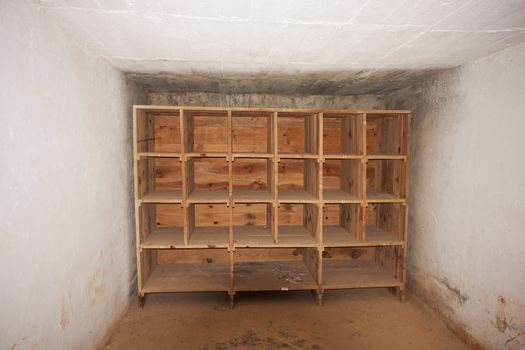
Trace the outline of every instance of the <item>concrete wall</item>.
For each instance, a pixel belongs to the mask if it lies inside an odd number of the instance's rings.
[[[389,107],[414,109],[410,195],[411,209],[410,214],[409,287],[423,297],[457,326],[489,349],[525,349],[525,192],[525,115],[523,103],[525,95],[525,43],[433,77],[387,97]]]
[[[385,102],[382,96],[378,95],[333,96],[327,95],[291,96],[264,94],[229,94],[207,93],[191,92],[187,93],[173,92],[150,92],[148,95],[148,103],[155,105],[205,106],[244,107],[264,107],[287,108],[349,108],[360,109],[384,108]]]
[[[45,14],[24,1],[0,1],[0,83],[0,157],[1,161],[0,184],[0,328],[0,349],[92,349],[126,307],[134,285],[134,246],[131,169],[131,99],[137,95],[120,72],[99,59],[91,56],[67,37]]]

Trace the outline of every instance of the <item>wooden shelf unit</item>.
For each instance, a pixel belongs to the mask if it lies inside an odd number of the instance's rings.
[[[409,138],[410,110],[330,110],[308,109],[173,107],[162,106],[134,106],[134,159],[138,286],[141,300],[150,292],[226,291],[233,306],[235,292],[273,290],[311,290],[320,304],[324,292],[331,289],[393,287],[402,300],[405,288],[407,243]]]

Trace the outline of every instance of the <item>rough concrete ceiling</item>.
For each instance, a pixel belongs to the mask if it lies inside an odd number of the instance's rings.
[[[518,43],[525,41],[525,0],[212,0],[32,0],[35,4],[51,15],[83,46],[154,89],[195,90],[214,92],[236,92],[348,94],[388,92],[430,71],[453,67]]]

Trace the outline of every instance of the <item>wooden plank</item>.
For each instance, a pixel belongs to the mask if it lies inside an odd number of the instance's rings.
[[[279,290],[283,291],[294,290],[308,290],[317,289],[317,285],[303,261],[291,261],[275,262],[271,262],[253,262],[237,263],[234,265],[235,287],[235,291],[262,291]]]
[[[204,248],[228,248],[230,240],[229,237],[229,226],[196,226],[192,231],[188,245],[191,247]]]
[[[182,190],[159,190],[157,191],[148,192],[139,200],[143,203],[182,203]]]
[[[242,226],[233,226],[234,243],[235,247],[270,247],[275,246],[275,244],[272,236],[271,227],[259,225],[255,226],[251,225],[246,225]]]
[[[157,265],[152,271],[144,286],[144,293],[165,292],[183,292],[206,291],[229,291],[229,264],[209,263],[211,264],[201,263],[193,264]]]
[[[265,190],[238,189],[233,191],[233,202],[236,203],[267,203],[265,202],[272,203],[273,201],[273,197],[271,193]]]
[[[362,200],[356,195],[337,189],[325,189],[323,192],[323,202],[328,203],[360,203]]]
[[[280,112],[284,114],[303,115],[317,113],[321,112],[325,113],[353,114],[365,113],[378,114],[406,114],[412,112],[409,110],[395,110],[373,109],[315,109],[277,108],[242,107],[229,107],[228,110],[239,112]],[[182,109],[189,112],[214,112],[225,113],[226,109],[222,107],[207,107],[185,106],[175,106],[153,105],[134,105],[134,108],[144,110],[154,110],[157,112],[170,112],[174,110]]]
[[[189,203],[229,203],[228,194],[228,190],[224,189],[224,190],[218,189],[220,190],[196,190],[189,194],[187,201]]]
[[[166,152],[139,152],[137,153],[138,159],[149,158],[154,158],[152,157],[159,158],[180,158],[181,154],[182,153]]]
[[[184,236],[183,227],[163,227],[154,229],[147,239],[142,242],[141,247],[144,249],[162,249],[181,248],[185,248]]]
[[[304,190],[298,189],[278,189],[278,199],[279,203],[318,203],[318,199],[308,192]]]
[[[278,246],[283,247],[317,247],[317,243],[313,235],[313,233],[308,231],[304,226],[298,225],[279,225],[279,239]]]
[[[323,264],[323,289],[359,288],[392,287],[398,287],[402,285],[401,281],[395,278],[393,273],[383,270],[373,261],[347,260],[339,260],[335,261],[328,259],[324,259]]]

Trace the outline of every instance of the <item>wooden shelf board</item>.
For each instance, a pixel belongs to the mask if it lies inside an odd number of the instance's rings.
[[[241,152],[233,152],[232,155],[233,158],[273,158],[274,156],[274,154],[273,153],[253,152],[255,153]]]
[[[202,263],[190,264],[187,263],[183,264],[158,265],[154,266],[149,277],[142,288],[145,293],[164,292],[183,292],[206,291],[228,291],[230,286],[230,268],[229,264],[210,263]]]
[[[302,261],[276,261],[274,262],[252,262],[236,263],[234,267],[234,285],[236,291],[252,291],[287,290],[310,290],[319,288]]]
[[[145,249],[161,249],[182,248],[186,247],[184,244],[184,237],[183,228],[179,227],[163,227],[161,228],[155,228],[149,236],[142,242],[141,247]]]
[[[188,195],[187,201],[190,203],[227,203],[229,199],[228,190],[196,190]]]
[[[168,112],[172,112],[175,110],[181,110],[193,112],[211,112],[209,111],[227,113],[229,110],[237,112],[266,112],[270,113],[273,112],[292,113],[299,114],[297,113],[308,114],[322,113],[331,114],[329,113],[338,114],[360,114],[364,113],[371,114],[408,114],[412,112],[409,110],[385,110],[363,109],[305,109],[283,108],[233,107],[229,108],[219,107],[206,107],[184,106],[173,106],[151,105],[135,105],[132,107],[136,110],[152,110],[160,112],[164,111]]]
[[[388,272],[383,270],[373,261],[343,260],[339,260],[323,259],[323,282],[322,284],[324,289],[360,288],[391,287],[401,286],[402,284],[399,280],[394,277],[393,273]]]
[[[161,191],[157,190],[157,191],[148,192],[139,200],[144,203],[182,203],[182,190],[165,190]]]
[[[228,152],[189,152],[185,154],[186,158],[227,158],[228,156]]]
[[[386,154],[367,154],[367,159],[370,160],[404,160],[406,159],[406,155]]]
[[[180,158],[181,153],[171,152],[138,152],[137,154],[138,158]]]
[[[323,225],[323,244],[328,247],[347,246],[351,246],[358,245],[362,242],[356,237],[342,227],[343,226],[336,225]]]
[[[393,194],[389,193],[372,190],[369,189],[367,192],[367,196],[366,200],[369,202],[381,203],[382,202],[403,202],[406,200],[405,199]]]
[[[282,247],[317,247],[317,243],[312,235],[307,231],[305,227],[298,225],[280,225],[278,228],[278,244],[275,246]]]
[[[329,203],[359,203],[363,200],[360,199],[356,196],[344,191],[336,189],[324,189],[323,192],[323,201]]]
[[[395,235],[374,225],[366,225],[366,237],[367,241],[374,243],[383,243],[391,245],[400,245],[404,244],[404,241],[395,237]]]
[[[190,234],[188,245],[189,248],[225,248],[229,247],[229,227],[221,226],[212,226],[208,227],[195,227],[193,231]]]
[[[254,203],[261,202],[265,203],[273,201],[273,196],[270,192],[263,190],[255,190],[244,189],[240,190],[233,190],[233,201],[237,203]]]
[[[234,243],[236,247],[269,247],[276,246],[272,237],[270,228],[265,226],[260,226],[245,225],[241,226],[233,226]]]
[[[318,199],[308,192],[304,190],[295,190],[286,189],[282,190],[278,190],[278,201],[282,203],[314,203],[318,202]]]
[[[323,156],[323,158],[328,159],[363,159],[364,157],[364,155],[358,155],[342,153],[324,153]]]
[[[310,153],[303,153],[285,152],[279,152],[278,154],[278,158],[281,159],[315,159],[320,158],[320,156],[316,154]]]

